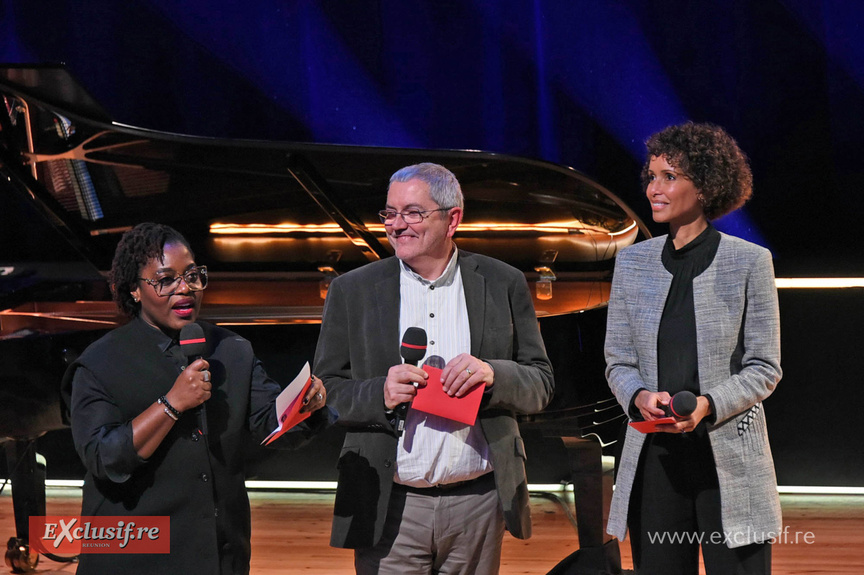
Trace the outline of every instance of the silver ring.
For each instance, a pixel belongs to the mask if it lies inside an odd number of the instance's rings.
[[[204,382],[210,382],[211,376],[210,377],[210,373],[208,370],[204,370],[203,372],[204,376]]]
[[[317,394],[316,392],[316,397],[319,401],[323,400],[323,396],[319,391]]]
[[[466,368],[466,372],[468,373],[469,377],[474,374],[470,368]]]

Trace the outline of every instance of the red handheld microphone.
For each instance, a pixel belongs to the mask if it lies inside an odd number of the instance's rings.
[[[186,324],[181,330],[179,337],[179,343],[181,350],[186,357],[189,365],[196,360],[202,358],[206,350],[206,339],[202,327],[196,323]],[[199,430],[205,437],[209,433],[205,405],[203,403],[195,409],[198,419]]]
[[[408,327],[403,335],[402,342],[400,348],[400,354],[406,364],[417,366],[419,361],[425,356],[427,345],[427,336],[424,329],[417,327]],[[401,435],[404,430],[404,425],[410,403],[405,402],[398,405],[394,410],[397,417],[397,435]]]
[[[668,405],[665,410],[669,416],[675,416],[681,418],[687,417],[693,413],[697,406],[697,398],[692,392],[684,390],[679,392],[672,396]]]

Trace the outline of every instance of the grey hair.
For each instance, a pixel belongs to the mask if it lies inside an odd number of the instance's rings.
[[[429,187],[431,199],[441,208],[464,207],[464,199],[460,185],[454,174],[443,166],[427,162],[405,167],[395,172],[390,179],[390,184],[397,182],[403,183],[415,179],[425,182]]]

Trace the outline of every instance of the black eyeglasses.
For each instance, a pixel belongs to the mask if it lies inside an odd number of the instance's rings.
[[[427,210],[411,210],[404,212],[398,212],[394,210],[382,210],[378,212],[379,219],[386,225],[392,225],[397,216],[402,216],[403,220],[406,224],[416,224],[421,222],[426,218],[430,217],[431,213],[449,210],[453,208],[437,208],[439,209]]]
[[[185,283],[190,291],[201,291],[206,288],[208,281],[207,270],[206,266],[199,266],[190,269],[184,273],[178,276],[155,279],[137,278],[152,286],[159,297],[167,297],[175,294],[180,285],[181,278]]]

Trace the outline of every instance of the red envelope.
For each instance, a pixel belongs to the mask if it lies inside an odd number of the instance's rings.
[[[312,412],[300,413],[300,410],[303,406],[302,400],[312,383],[310,367],[308,361],[292,382],[278,396],[275,403],[275,407],[278,419],[278,426],[261,443],[268,445],[310,416]]]
[[[475,424],[485,385],[481,383],[476,386],[465,395],[461,397],[449,396],[443,390],[441,380],[442,369],[427,366],[423,366],[423,370],[429,374],[426,387],[418,388],[417,394],[410,406],[414,409],[471,425]]]
[[[673,423],[674,423],[678,420],[674,417],[666,417],[655,420],[649,421],[633,421],[628,424],[641,433],[652,433],[656,431],[656,426]]]

